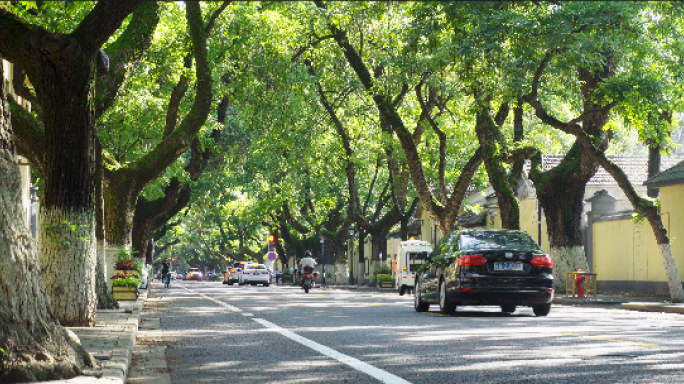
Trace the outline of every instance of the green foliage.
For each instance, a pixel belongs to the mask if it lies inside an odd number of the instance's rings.
[[[115,278],[111,281],[113,286],[124,287],[128,287],[135,288],[139,287],[141,282],[138,278],[130,276],[126,276],[128,277],[120,278]]]
[[[129,249],[125,247],[121,247],[117,252],[117,262],[125,262],[131,260],[133,253],[133,249]]]
[[[375,276],[377,282],[381,282],[392,281],[392,276],[388,274],[379,274]]]
[[[373,271],[373,276],[384,274],[390,274],[392,273],[391,268],[388,264],[384,263],[383,262],[380,266]]]

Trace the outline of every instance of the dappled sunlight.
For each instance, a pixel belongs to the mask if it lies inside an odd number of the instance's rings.
[[[221,291],[192,288],[188,295],[161,296],[157,313],[164,327],[164,339],[170,341],[167,348],[172,373],[182,382],[187,379],[197,383],[242,381],[292,383],[322,382],[331,383],[362,383],[374,381],[369,376],[258,323],[254,319],[263,319],[297,335],[413,382],[447,382],[443,378],[452,376],[464,382],[504,382],[509,381],[582,383],[601,377],[602,382],[625,382],[622,378],[640,373],[672,375],[683,369],[683,339],[670,337],[673,330],[679,331],[684,324],[679,318],[667,315],[654,319],[652,315],[591,308],[554,308],[549,317],[535,317],[530,308],[520,306],[514,314],[503,314],[498,306],[462,306],[452,315],[443,315],[434,309],[427,313],[415,313],[411,297],[340,294],[336,292],[307,295],[295,290],[248,288]],[[231,306],[224,308],[206,298],[213,298]],[[631,375],[614,377],[617,370]],[[214,379],[202,380],[209,371]],[[302,372],[316,372],[311,378]],[[208,296],[197,296],[198,291]]]

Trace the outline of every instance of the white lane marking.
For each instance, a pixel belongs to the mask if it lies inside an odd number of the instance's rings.
[[[388,372],[375,367],[369,364],[347,355],[341,353],[283,328],[264,319],[258,318],[251,318],[256,322],[279,333],[288,338],[351,367],[372,377],[386,384],[413,384]],[[198,293],[202,297],[212,301],[223,307],[233,312],[242,312],[242,310],[224,302],[201,293],[196,292],[184,287],[183,288],[194,293]],[[243,315],[253,315],[250,313],[242,313]]]
[[[283,328],[264,319],[258,318],[251,319],[261,324],[267,328],[269,328],[293,340],[322,354],[332,358],[372,377],[383,383],[390,384],[411,384],[411,383],[395,375],[352,357],[341,353]]]
[[[197,293],[200,296],[211,301],[212,301],[225,308],[232,312],[242,312],[242,310],[236,307],[216,299],[201,293],[193,291],[187,288],[183,287],[182,288],[189,291],[193,293]]]
[[[246,312],[241,314],[245,317],[251,317],[255,316],[251,313],[248,313]]]

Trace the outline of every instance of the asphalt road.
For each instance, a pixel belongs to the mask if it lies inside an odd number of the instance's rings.
[[[171,381],[175,384],[198,383],[581,383],[684,383],[684,319],[683,315],[634,312],[608,308],[554,306],[548,317],[534,317],[531,308],[519,308],[513,315],[503,314],[496,307],[462,307],[452,316],[440,315],[434,305],[429,313],[414,313],[411,296],[400,297],[395,293],[375,293],[315,288],[307,295],[300,289],[288,286],[252,287],[229,286],[213,282],[174,282],[170,289],[156,288],[150,295],[157,303],[155,311],[145,311],[144,316],[160,319]]]

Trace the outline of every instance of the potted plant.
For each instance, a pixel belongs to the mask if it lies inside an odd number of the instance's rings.
[[[138,263],[131,259],[131,252],[123,248],[119,250],[117,256],[117,260],[115,264],[116,273],[127,273],[132,275],[138,277],[142,275],[142,266]]]
[[[136,300],[138,296],[138,288],[140,284],[140,278],[139,280],[135,274],[125,272],[121,273],[118,272],[112,276],[112,293],[114,298],[118,300]]]
[[[388,274],[379,274],[375,276],[377,280],[380,288],[391,288],[393,287],[392,276]]]

